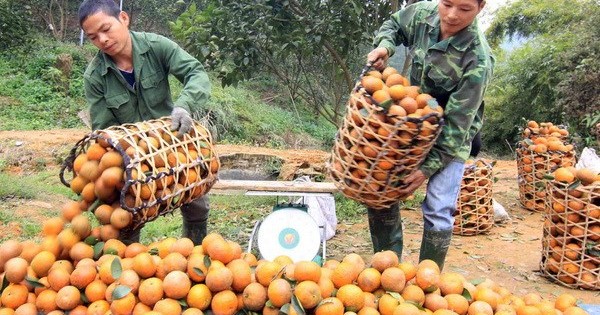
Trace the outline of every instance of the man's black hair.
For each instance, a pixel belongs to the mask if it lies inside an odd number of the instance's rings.
[[[91,15],[101,12],[114,17],[118,19],[121,11],[117,5],[114,0],[86,0],[79,6],[78,15],[80,27],[84,21]]]

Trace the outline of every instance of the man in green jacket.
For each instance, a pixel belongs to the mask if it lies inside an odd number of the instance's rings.
[[[157,34],[129,31],[129,15],[120,9],[113,0],[85,0],[79,7],[79,22],[88,39],[100,50],[90,63],[84,74],[85,95],[89,108],[93,130],[106,128],[111,126],[148,120],[170,115],[172,119],[172,129],[184,134],[190,130],[193,122],[191,114],[199,111],[207,102],[210,96],[210,84],[209,79],[200,62],[171,40]],[[209,208],[207,196],[197,199],[181,207],[183,219],[183,237],[188,237],[196,244],[200,244],[206,233]],[[168,79],[170,73],[185,85],[179,97],[173,102]],[[126,235],[121,235],[120,239],[126,243],[139,242],[140,228]]]
[[[422,206],[424,222],[424,229],[419,260],[431,259],[443,266],[451,238],[453,226],[453,215],[464,169],[464,162],[470,155],[473,141],[482,127],[483,117],[483,96],[491,77],[494,63],[490,48],[475,18],[485,5],[485,0],[441,0],[437,2],[424,1],[413,4],[393,14],[381,27],[374,41],[375,49],[370,52],[367,59],[375,68],[382,69],[399,44],[410,47],[414,53],[410,76],[410,84],[420,86],[422,92],[434,96],[444,109],[444,124],[439,137],[419,170],[408,176],[405,180],[410,185],[400,194],[409,195],[428,178],[426,197]],[[403,243],[402,229],[398,205],[385,210],[369,210],[369,222],[375,251],[391,249],[401,255]]]

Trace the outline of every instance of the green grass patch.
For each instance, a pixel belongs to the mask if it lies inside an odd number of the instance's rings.
[[[7,198],[11,198],[34,199],[39,198],[47,194],[62,195],[71,198],[75,198],[75,194],[67,187],[62,184],[54,171],[42,171],[42,172],[25,175],[14,175],[4,172],[0,172],[0,182],[6,184],[0,185],[0,199]]]

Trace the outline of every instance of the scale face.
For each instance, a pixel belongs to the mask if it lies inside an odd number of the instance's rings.
[[[275,211],[263,219],[259,229],[257,238],[258,248],[262,257],[268,260],[272,260],[278,256],[283,255],[287,255],[295,262],[304,260],[309,262],[318,254],[320,243],[320,230],[317,224],[311,216],[306,212],[301,210],[290,208],[289,209],[283,208]]]

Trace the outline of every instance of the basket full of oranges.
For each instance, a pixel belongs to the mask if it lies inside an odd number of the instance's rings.
[[[330,173],[338,189],[346,196],[375,209],[386,208],[403,198],[401,190],[407,186],[403,179],[417,169],[425,158],[441,131],[443,110],[432,96],[420,92],[419,86],[414,86],[393,67],[387,67],[382,71],[372,70],[367,64],[349,98],[347,109],[343,122],[338,131],[332,151],[330,163]]]
[[[82,202],[96,209],[101,204],[114,205],[131,213],[131,222],[125,228],[135,228],[162,215],[169,213],[180,206],[206,194],[216,181],[220,163],[212,143],[212,138],[208,130],[195,120],[189,133],[182,135],[170,130],[171,122],[168,116],[159,119],[110,127],[106,129],[93,131],[77,142],[63,164],[60,175],[62,182],[82,197]]]
[[[519,200],[524,208],[531,211],[544,211],[546,208],[546,179],[543,177],[548,173],[553,171],[559,167],[569,167],[575,165],[576,159],[574,147],[568,140],[568,132],[564,127],[556,125],[550,122],[546,122],[538,123],[534,121],[529,121],[524,129],[522,133],[523,139],[517,144],[516,155],[518,172]]]
[[[489,163],[483,159],[467,160],[461,184],[460,193],[457,201],[456,210],[454,214],[454,222],[453,233],[459,235],[475,235],[488,232],[492,228],[494,221],[494,214],[492,192],[493,184],[494,180],[493,175],[493,168],[495,162]]]
[[[544,213],[544,221],[542,243],[542,258],[540,264],[540,268],[547,277],[569,287],[593,290],[600,290],[600,226],[600,173],[589,168],[559,167],[551,175],[547,175],[548,179],[547,191],[548,195],[548,207]]]

